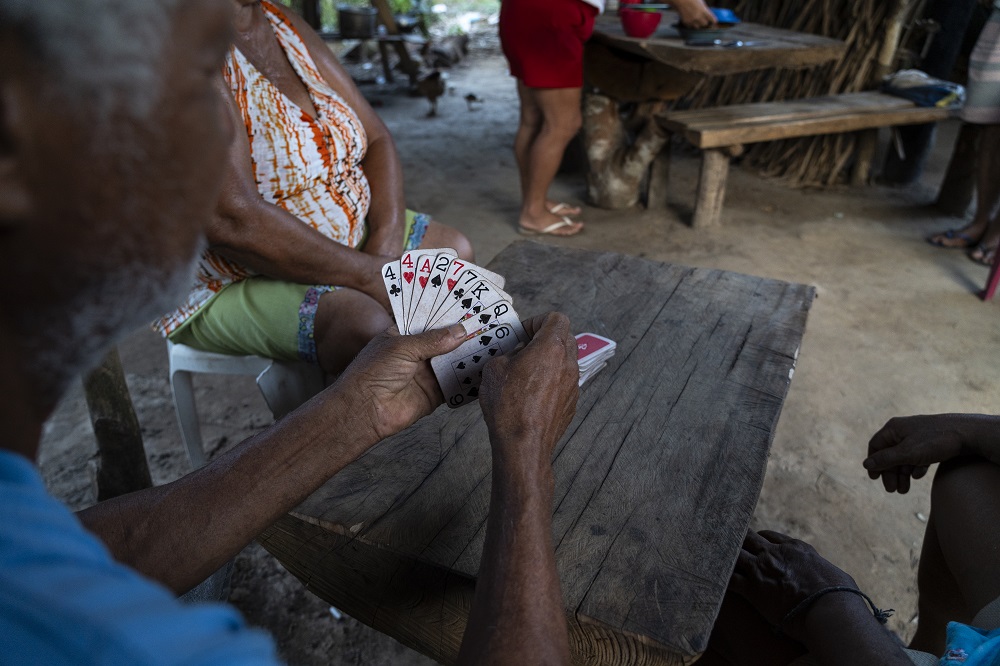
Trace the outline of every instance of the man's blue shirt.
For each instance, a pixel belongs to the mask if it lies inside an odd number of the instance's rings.
[[[235,609],[219,604],[181,604],[169,590],[113,560],[103,543],[89,533],[66,507],[48,494],[37,470],[27,459],[0,449],[0,662],[47,664],[195,664],[216,665],[277,663],[273,643],[264,632],[248,629]]]

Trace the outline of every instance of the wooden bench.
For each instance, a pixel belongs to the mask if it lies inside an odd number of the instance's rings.
[[[874,129],[892,126],[928,123],[945,119],[954,113],[954,109],[919,107],[905,99],[873,91],[781,102],[746,104],[675,112],[664,115],[662,122],[664,127],[681,135],[693,145],[704,150],[693,219],[694,228],[719,223],[724,197],[730,157],[742,154],[743,145],[773,140]]]

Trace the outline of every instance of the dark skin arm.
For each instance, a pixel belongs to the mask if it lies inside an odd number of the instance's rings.
[[[532,340],[523,350],[491,361],[484,372],[480,401],[489,431],[493,455],[492,494],[484,547],[473,604],[458,660],[462,664],[569,664],[569,650],[565,609],[561,595],[551,534],[553,482],[551,463],[552,452],[574,416],[577,401],[579,373],[575,340],[564,315],[550,314],[525,323]]]
[[[912,666],[912,662],[889,631],[875,619],[870,609],[860,596],[847,592],[831,592],[820,597],[794,618],[785,620],[789,612],[816,591],[829,587],[842,586],[858,589],[853,578],[822,557],[808,544],[776,532],[748,533],[738,558],[729,588],[746,599],[769,624],[781,630],[787,637],[804,645],[815,660],[826,666],[839,666],[845,664],[868,664],[884,666]]]
[[[893,418],[870,439],[867,456],[863,464],[872,479],[881,479],[887,492],[908,493],[912,479],[920,479],[926,474],[930,465],[963,456],[979,457],[1000,465],[1000,417],[974,414],[941,414]]]
[[[86,527],[104,541],[117,559],[182,594],[203,580],[234,556],[272,522],[304,500],[314,490],[380,440],[401,430],[436,408],[443,399],[427,359],[454,350],[465,338],[464,328],[457,326],[404,337],[392,330],[375,338],[333,385],[269,429],[177,481],[103,502],[77,514]]]

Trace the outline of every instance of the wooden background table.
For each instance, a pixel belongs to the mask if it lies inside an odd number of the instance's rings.
[[[663,149],[669,139],[669,133],[658,120],[673,101],[688,93],[705,77],[730,75],[777,67],[795,69],[813,67],[837,60],[844,54],[847,45],[840,40],[751,23],[743,23],[725,31],[722,40],[740,40],[749,45],[737,48],[688,46],[673,26],[678,20],[676,12],[664,12],[659,29],[651,38],[639,39],[626,36],[616,14],[599,16],[584,55],[584,145],[588,160],[588,194],[592,204],[605,208],[617,209],[635,206],[643,197],[648,208],[665,208],[669,151]]]
[[[722,271],[670,265],[612,253],[588,252],[521,241],[507,248],[488,267],[507,277],[507,288],[523,318],[554,309],[569,314],[575,332],[593,331],[618,341],[617,356],[582,389],[576,417],[555,452],[554,543],[576,664],[690,664],[704,649],[764,478],[769,446],[792,375],[813,294],[811,287]],[[490,492],[490,449],[481,410],[475,405],[453,410],[444,407],[406,431],[375,446],[265,533],[260,542],[315,593],[349,614],[441,662],[455,662],[482,552]]]

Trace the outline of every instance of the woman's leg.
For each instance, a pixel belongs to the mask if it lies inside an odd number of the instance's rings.
[[[582,120],[580,110],[581,88],[528,88],[519,83],[519,90],[522,96],[522,115],[526,98],[530,109],[536,106],[541,115],[541,124],[533,139],[524,146],[515,141],[515,153],[522,168],[522,193],[523,199],[519,225],[526,230],[539,231],[559,222],[561,218],[548,211],[546,197],[548,189],[555,177],[566,147],[581,127]],[[556,231],[554,235],[572,235],[582,230],[582,223],[574,223]],[[530,133],[527,128],[524,133],[526,138]]]

